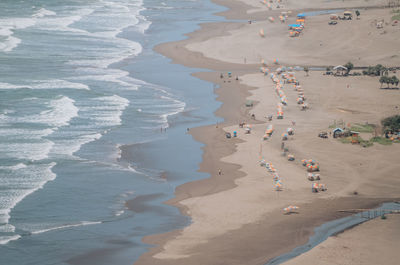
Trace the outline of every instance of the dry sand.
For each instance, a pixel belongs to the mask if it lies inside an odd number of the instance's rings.
[[[304,31],[296,38],[289,37],[288,24],[295,23],[295,17],[290,17],[288,23],[270,22],[265,19],[249,24],[244,24],[238,29],[230,30],[225,36],[215,37],[188,45],[187,48],[193,51],[198,52],[209,58],[235,63],[259,63],[263,59],[270,65],[275,58],[283,65],[309,65],[324,66],[344,64],[350,61],[356,66],[362,66],[375,65],[379,63],[389,66],[400,66],[400,48],[399,44],[400,34],[400,26],[385,25],[380,29],[376,28],[376,21],[383,19],[388,22],[391,16],[391,9],[374,9],[372,10],[362,11],[361,20],[339,21],[337,25],[328,25],[330,15],[307,17]],[[264,29],[265,37],[260,37],[259,33],[260,29]]]
[[[310,251],[303,254],[281,265],[307,265],[312,264],[319,265],[350,264],[354,265],[375,264],[379,264],[394,265],[399,264],[400,257],[399,246],[398,242],[400,237],[400,215],[387,215],[388,219],[384,220],[379,218],[369,221],[336,236],[331,237]]]
[[[218,127],[210,126],[190,130],[193,137],[206,144],[200,170],[211,173],[211,178],[181,185],[176,191],[176,198],[168,202],[177,206],[192,218],[192,224],[182,230],[148,237],[145,242],[157,245],[140,258],[137,264],[264,264],[270,259],[306,242],[314,227],[326,221],[345,216],[337,210],[372,207],[384,201],[400,199],[400,186],[398,158],[400,154],[399,145],[384,146],[377,144],[366,149],[358,145],[344,144],[335,139],[321,139],[316,136],[322,130],[326,130],[335,121],[343,120],[347,123],[378,123],[384,117],[399,113],[400,94],[398,90],[381,90],[377,77],[341,77],[325,76],[320,72],[312,72],[307,77],[302,71],[295,74],[303,87],[310,109],[302,112],[296,102],[297,93],[292,85],[286,84],[283,89],[288,98],[288,106],[284,108],[284,119],[276,120],[276,107],[279,100],[270,78],[251,70],[260,67],[249,63],[258,63],[260,58],[247,45],[260,45],[267,61],[280,54],[280,61],[292,65],[332,65],[353,58],[354,48],[359,42],[366,45],[359,63],[375,64],[381,60],[387,65],[399,62],[398,57],[385,60],[398,50],[397,32],[385,35],[389,40],[382,45],[380,34],[367,35],[364,26],[370,26],[367,21],[387,14],[387,10],[372,9],[359,21],[346,21],[346,26],[337,25],[332,36],[344,36],[349,31],[354,32],[340,41],[332,40],[337,46],[334,51],[342,51],[341,55],[314,48],[312,40],[328,29],[326,23],[318,23],[318,20],[327,20],[323,15],[307,20],[307,32],[299,39],[288,39],[285,25],[274,24],[277,44],[257,36],[257,24],[229,23],[206,25],[183,41],[160,46],[156,50],[171,57],[178,63],[225,72],[233,71],[233,76],[240,75],[240,83],[232,78],[219,78],[219,72],[196,74],[201,78],[220,85],[216,92],[223,105],[216,113],[227,120]],[[299,161],[312,158],[320,162],[322,182],[328,186],[328,191],[316,194],[311,192],[311,183],[306,178],[306,171]],[[271,175],[259,163],[260,157],[274,164],[283,181],[284,189],[280,193],[274,190]],[[296,133],[284,144],[297,159],[291,163],[281,153],[281,134],[289,127],[294,127]],[[282,208],[291,204],[300,205],[300,213],[295,215],[283,215]],[[263,141],[262,136],[269,122],[276,127],[274,134],[269,140]],[[252,124],[252,134],[247,134],[237,125],[242,121]],[[244,107],[245,97],[258,102],[252,109]],[[224,132],[238,131],[238,138],[225,139]],[[225,34],[227,28],[232,29],[231,36],[218,36]],[[300,53],[292,42],[303,45]],[[265,117],[270,114],[274,115],[273,121],[268,122]],[[255,114],[256,120],[250,119],[250,114]],[[247,58],[247,64],[243,64],[243,56]],[[222,175],[218,175],[218,169],[222,169]],[[358,36],[353,30],[362,32]]]

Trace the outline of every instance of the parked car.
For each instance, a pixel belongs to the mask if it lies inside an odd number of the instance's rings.
[[[326,132],[320,132],[318,136],[318,137],[323,138],[328,138],[328,133]]]
[[[337,21],[331,21],[327,24],[332,25],[336,25],[337,23]]]

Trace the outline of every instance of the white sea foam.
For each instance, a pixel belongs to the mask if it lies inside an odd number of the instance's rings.
[[[56,164],[55,162],[48,164],[33,164],[17,169],[14,174],[2,174],[2,190],[0,190],[0,227],[8,224],[10,216],[9,214],[11,210],[18,203],[26,197],[37,190],[42,188],[47,182],[55,179],[56,175],[51,170]]]
[[[95,98],[93,101],[97,101],[98,106],[91,106],[91,108],[96,108],[96,111],[91,114],[90,119],[95,121],[96,124],[100,126],[116,126],[121,124],[121,116],[123,111],[129,104],[129,100],[126,99],[117,95],[109,96]]]
[[[73,224],[67,224],[59,226],[49,228],[33,231],[30,233],[34,235],[36,234],[39,234],[52,231],[64,229],[75,227],[91,225],[99,224],[103,223],[100,221],[81,221],[81,222]]]
[[[80,150],[81,146],[83,145],[101,138],[102,135],[99,133],[95,133],[93,134],[86,134],[78,136],[73,137],[71,141],[71,139],[59,140],[53,146],[49,154],[56,155],[73,156],[73,154]]]
[[[35,130],[33,129],[16,129],[12,127],[0,127],[0,139],[4,139],[8,141],[13,140],[11,141],[20,140],[37,140],[41,139],[46,136],[50,135],[55,131],[52,129]]]
[[[36,13],[32,15],[32,17],[37,18],[39,18],[47,16],[53,16],[57,15],[56,12],[49,10],[48,10],[44,8],[40,8]]]
[[[69,121],[73,118],[78,116],[79,109],[74,105],[75,100],[65,96],[60,97],[60,98],[52,100],[47,104],[50,109],[43,111],[38,115],[27,116],[22,119],[26,122],[30,122],[29,121],[37,123],[42,123],[50,126],[54,126],[59,127],[69,125]]]
[[[0,169],[11,170],[16,170],[20,169],[25,168],[28,166],[23,163],[18,163],[18,164],[11,166],[0,166]]]
[[[2,18],[4,19],[0,19],[0,36],[2,36],[4,41],[0,41],[0,51],[5,52],[9,52],[13,50],[15,48],[21,43],[20,39],[13,36],[15,30],[17,30],[27,28],[33,26],[37,22],[33,19],[29,18]]]
[[[15,231],[15,226],[14,226],[10,224],[3,224],[5,225],[0,225],[0,232],[5,233],[14,233]]]
[[[12,236],[0,236],[0,245],[4,245],[10,242],[10,241],[14,241],[19,239],[20,238],[22,237],[19,235],[14,235]]]
[[[80,83],[72,82],[64,80],[57,79],[53,79],[51,80],[40,80],[34,81],[28,85],[17,84],[13,84],[0,82],[0,89],[2,90],[17,89],[24,89],[22,88],[31,89],[81,89],[90,90],[88,86],[84,84]]]
[[[38,20],[37,24],[37,28],[42,30],[53,31],[64,32],[84,34],[90,34],[85,30],[79,29],[71,27],[71,25],[79,21],[84,17],[89,15],[93,13],[95,9],[87,7],[89,8],[80,8],[71,12],[67,14],[61,14],[55,17],[44,17]]]
[[[139,86],[144,84],[144,82],[140,80],[133,78],[129,76],[129,72],[123,70],[115,69],[104,69],[104,70],[96,68],[80,68],[76,70],[88,74],[70,78],[70,80],[91,80],[109,82],[113,83],[117,83],[121,89],[133,90],[137,90]]]
[[[7,143],[0,143],[0,149],[4,153],[2,157],[21,159],[35,161],[42,160],[48,158],[48,155],[54,144],[54,142],[47,140],[42,140],[37,142],[29,142]]]

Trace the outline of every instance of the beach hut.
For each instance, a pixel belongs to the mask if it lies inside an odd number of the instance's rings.
[[[340,128],[336,128],[331,132],[333,133],[333,137],[335,138],[340,137],[343,135],[344,131],[344,130]]]
[[[348,68],[342,65],[337,65],[339,66],[336,66],[332,69],[336,71],[335,75],[343,75],[346,71],[347,73]]]
[[[350,20],[351,20],[353,15],[351,11],[345,11],[343,14],[345,19]]]

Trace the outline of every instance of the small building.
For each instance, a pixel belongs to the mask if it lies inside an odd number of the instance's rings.
[[[336,66],[332,69],[337,72],[334,74],[336,75],[344,75],[344,73],[347,73],[348,68],[342,65],[337,65],[339,66]]]
[[[335,138],[340,137],[343,135],[344,131],[344,130],[340,128],[335,128],[337,129],[334,129],[332,133],[333,133],[333,137]]]
[[[353,15],[351,11],[345,11],[343,14],[345,19],[350,20],[351,20]]]

